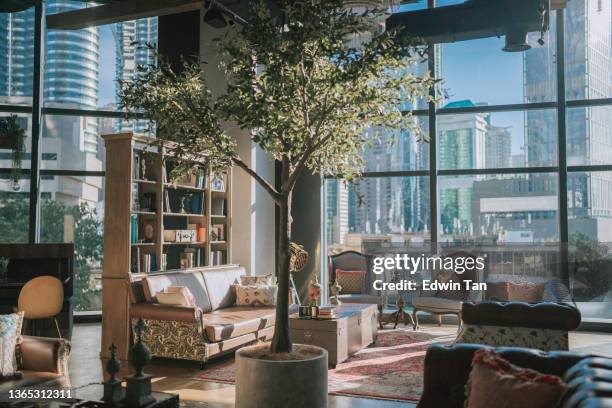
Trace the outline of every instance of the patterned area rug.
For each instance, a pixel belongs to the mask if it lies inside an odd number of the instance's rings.
[[[409,401],[418,401],[422,392],[423,364],[425,352],[431,343],[451,343],[457,335],[441,335],[405,330],[381,331],[375,343],[369,347],[358,352],[329,372],[329,394],[390,400]],[[229,383],[235,383],[234,361],[232,360],[207,369],[197,375],[196,380]]]

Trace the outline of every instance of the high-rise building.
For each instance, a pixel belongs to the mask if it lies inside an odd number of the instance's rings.
[[[46,30],[44,39],[43,96],[45,106],[81,109],[96,109],[98,98],[99,37],[97,27],[78,30]],[[30,104],[33,87],[34,33],[34,7],[19,13],[0,14],[0,95],[5,103]],[[96,118],[69,116],[59,116],[45,115],[43,125],[42,154],[43,161],[41,165],[43,169],[71,169],[100,171],[103,165],[98,157],[99,145],[97,122]],[[55,198],[65,203],[88,202],[97,203],[101,184],[99,179],[65,176],[60,183],[58,176],[41,183],[41,196]],[[84,4],[67,0],[49,0],[45,2],[45,13],[52,14],[83,8]],[[4,167],[11,167],[10,162],[0,164]],[[28,188],[25,179],[21,188]],[[26,144],[29,148],[31,141],[27,139]],[[29,124],[26,131],[31,132]]]
[[[438,168],[443,169],[463,169],[484,168],[486,163],[486,148],[487,132],[489,127],[487,115],[482,113],[466,113],[464,114],[440,115],[438,119]],[[440,221],[445,233],[469,233],[473,232],[472,207],[472,185],[461,178],[445,178],[440,185],[439,201]],[[468,100],[447,103],[444,108],[472,107],[477,105]]]
[[[612,3],[598,0],[573,0],[568,2],[565,12],[565,80],[566,96],[567,100],[603,98],[612,97],[612,28],[610,24]],[[596,107],[572,108],[567,110],[566,119],[567,165],[589,165],[609,164],[612,156],[612,109],[607,106]],[[575,227],[589,232],[601,240],[609,240],[606,230],[611,226],[606,222],[612,219],[612,176],[607,172],[573,173],[568,179],[568,206],[570,214],[570,231]],[[524,85],[526,102],[554,101],[556,85],[554,54],[555,45],[554,36],[550,34],[548,47],[537,47],[526,53],[524,58],[525,72]],[[556,112],[550,111],[530,111],[526,114],[526,162],[528,166],[556,164]]]
[[[155,63],[156,59],[155,52],[151,49],[156,48],[158,26],[157,17],[117,23],[113,29],[113,34],[116,46],[115,50],[116,81],[131,81],[137,73],[138,66],[147,66]],[[147,126],[147,122],[143,120],[131,121],[126,121],[120,119],[116,121],[116,132],[123,132],[132,131],[141,133],[146,131]]]
[[[495,168],[507,168],[512,166],[512,154],[511,150],[512,146],[512,138],[511,127],[502,127],[489,124],[487,130],[487,134],[485,140],[485,167],[490,169]]]
[[[326,198],[327,228],[327,242],[329,245],[338,244],[344,244],[346,236],[349,231],[349,192],[347,186],[341,180],[330,180],[327,184],[325,200]]]
[[[7,96],[32,96],[33,69],[34,21],[34,14],[32,9],[17,13],[0,13],[0,95]]]

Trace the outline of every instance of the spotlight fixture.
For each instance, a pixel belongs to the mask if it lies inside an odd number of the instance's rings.
[[[213,0],[211,0],[205,3],[203,21],[213,27],[218,29],[233,25],[237,22],[245,25],[246,21],[223,5]]]
[[[505,37],[505,47],[501,50],[508,52],[520,52],[528,50],[531,48],[527,40],[527,31],[524,27],[520,26],[516,26],[511,28],[506,32]]]

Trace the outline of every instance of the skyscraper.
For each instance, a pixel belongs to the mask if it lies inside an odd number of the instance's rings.
[[[43,98],[45,106],[80,109],[96,109],[98,100],[99,35],[97,27],[78,30],[45,30],[44,35]],[[5,103],[25,104],[23,96],[31,97],[33,88],[34,56],[34,7],[19,13],[0,13],[0,95]],[[98,158],[98,138],[97,119],[87,117],[45,115],[43,125],[42,152],[43,161],[41,165],[42,169],[101,170],[103,166]],[[40,184],[42,192],[47,197],[60,199],[67,203],[86,201],[97,203],[100,181],[77,177],[64,176],[64,181],[70,178],[70,182],[59,183],[57,177]],[[45,2],[45,13],[52,14],[84,8],[83,3],[65,0],[49,0]],[[1,163],[6,167],[10,167],[10,163]],[[26,146],[31,144],[28,139]]]
[[[438,165],[440,169],[462,169],[485,168],[486,160],[486,147],[487,133],[489,126],[487,113],[466,113],[464,114],[442,115],[438,117]],[[472,184],[464,178],[455,178],[447,177],[440,183],[439,204],[441,225],[446,233],[464,233],[473,231],[474,221],[472,211]],[[472,107],[476,106],[472,101],[466,100],[448,103],[444,108]]]
[[[568,2],[565,12],[565,80],[566,96],[568,100],[612,97],[612,50],[611,3],[598,0],[573,0]],[[572,108],[567,110],[566,119],[567,165],[588,165],[609,164],[612,156],[612,109],[607,106],[596,107]],[[571,217],[585,219],[579,228],[586,228],[587,223],[600,224],[603,218],[612,218],[612,177],[607,172],[573,173],[568,179],[568,206]],[[537,47],[526,53],[524,58],[525,72],[524,84],[526,101],[537,102],[555,100],[556,76],[551,71],[555,69],[554,50],[554,35],[549,35],[550,47]],[[526,113],[526,161],[528,166],[556,164],[556,118],[554,110],[542,111],[530,111]],[[600,226],[590,231],[601,238],[605,233]],[[570,219],[570,231],[574,228]]]
[[[115,50],[116,56],[115,61],[117,81],[128,81],[132,80],[137,72],[137,67],[150,65],[155,63],[155,53],[149,48],[156,46],[157,38],[158,24],[157,17],[118,23],[114,26],[113,33],[116,46]],[[116,121],[116,131],[121,132],[132,131],[141,133],[145,131],[147,126],[147,122],[143,120],[139,120],[132,122],[125,121],[120,119]]]

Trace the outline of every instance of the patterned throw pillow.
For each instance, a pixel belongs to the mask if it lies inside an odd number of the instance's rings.
[[[489,349],[477,350],[472,361],[472,368],[466,388],[466,408],[488,408],[498,406],[500,401],[504,402],[503,407],[508,408],[548,408],[557,406],[567,389],[567,385],[558,376],[543,374],[534,370],[515,366],[503,358],[493,350]]]
[[[276,306],[276,301],[278,288],[277,285],[245,285],[235,284],[236,294],[236,306],[258,307],[267,306]]]
[[[23,320],[24,312],[19,312],[19,313],[0,315],[0,378],[12,378],[19,375],[16,357],[16,347],[21,337],[21,329]]]
[[[339,285],[342,287],[341,294],[360,294],[365,293],[365,277],[366,271],[348,271],[337,268],[336,271],[336,279]]]
[[[269,285],[273,285],[273,274],[267,274],[269,275],[240,276],[240,284],[246,286]]]

